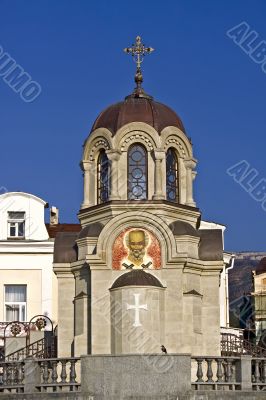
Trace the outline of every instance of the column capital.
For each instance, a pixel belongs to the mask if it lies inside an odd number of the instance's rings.
[[[106,154],[109,160],[114,161],[118,161],[121,155],[121,152],[119,150],[115,150],[111,149],[112,150],[108,150],[107,149]]]
[[[187,169],[191,169],[191,170],[195,168],[197,164],[197,160],[193,158],[188,158],[184,159],[184,164]]]
[[[81,160],[80,163],[80,167],[84,172],[89,170],[91,166],[92,164],[93,166],[93,161],[85,160]]]
[[[161,161],[165,159],[165,150],[163,149],[157,148],[159,149],[154,149],[153,153],[154,155],[154,157],[156,161],[159,160]]]

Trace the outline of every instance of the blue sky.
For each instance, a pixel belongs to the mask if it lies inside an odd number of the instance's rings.
[[[227,30],[244,21],[257,33],[260,40],[266,40],[266,1],[217,1],[175,0],[133,2],[121,1],[104,1],[95,2],[76,0],[38,1],[0,0],[1,23],[0,28],[0,45],[42,88],[41,94],[34,102],[26,103],[0,78],[0,106],[1,135],[0,186],[10,191],[26,191],[37,195],[60,208],[60,222],[76,222],[78,210],[82,200],[82,175],[79,167],[82,151],[82,145],[95,119],[101,110],[110,104],[119,101],[133,90],[134,66],[130,57],[121,50],[132,43],[136,35],[141,34],[145,44],[155,47],[156,51],[146,59],[143,68],[145,90],[157,100],[171,106],[182,119],[188,134],[192,138],[195,157],[199,160],[195,185],[195,197],[204,219],[220,222],[227,226],[225,241],[227,250],[239,251],[244,250],[265,251],[266,211],[263,210],[261,202],[257,201],[226,172],[228,168],[242,160],[258,171],[258,179],[266,179],[265,148],[266,120],[265,105],[266,75],[259,64],[254,61],[226,35]]]

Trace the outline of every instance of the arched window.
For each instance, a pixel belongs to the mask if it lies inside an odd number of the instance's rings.
[[[145,147],[140,144],[135,144],[129,147],[128,154],[128,200],[147,200],[147,153]]]
[[[166,199],[169,201],[174,202],[178,202],[179,200],[179,186],[178,181],[179,177],[178,170],[178,161],[175,150],[173,148],[169,148],[167,151],[166,158]]]
[[[109,161],[107,156],[105,152],[105,150],[101,150],[98,157],[97,164],[97,203],[100,204],[105,202],[109,200],[110,180],[110,172]]]

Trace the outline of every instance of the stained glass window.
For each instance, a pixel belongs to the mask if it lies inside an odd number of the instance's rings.
[[[167,200],[173,202],[177,202],[179,201],[179,197],[178,170],[178,161],[175,150],[171,148],[169,148],[166,155],[166,196]]]
[[[145,147],[140,144],[134,144],[129,148],[128,153],[128,200],[143,200],[147,199],[147,153]]]
[[[100,204],[108,201],[109,199],[110,183],[110,164],[107,156],[104,150],[102,150],[99,155],[98,157],[97,166],[97,190],[98,204]]]

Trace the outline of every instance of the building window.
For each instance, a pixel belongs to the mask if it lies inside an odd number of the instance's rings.
[[[128,200],[147,200],[147,153],[145,147],[139,144],[135,144],[129,147],[128,154]]]
[[[110,164],[107,156],[105,151],[103,149],[99,154],[97,162],[97,200],[98,204],[100,204],[108,201],[109,199],[110,183]]]
[[[179,177],[178,170],[178,161],[175,150],[171,148],[167,150],[166,159],[166,197],[168,201],[174,202],[178,202],[179,200],[179,186],[178,181]]]
[[[25,236],[25,212],[15,212],[11,211],[13,212],[8,212],[8,237],[13,238],[24,238]]]
[[[26,321],[26,293],[27,285],[5,285],[5,319],[7,322],[14,321]]]

